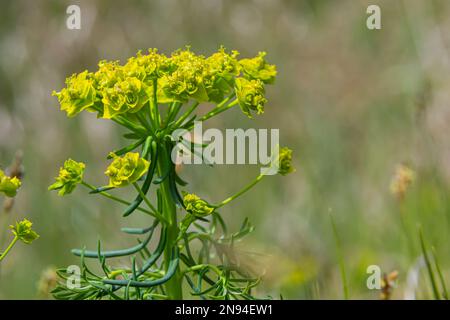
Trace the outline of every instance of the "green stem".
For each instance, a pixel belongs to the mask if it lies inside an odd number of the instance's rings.
[[[175,118],[179,112],[182,106],[182,104],[178,102],[173,102],[170,107],[169,111],[164,124],[164,127],[167,127]]]
[[[161,185],[160,189],[162,197],[160,207],[162,208],[163,214],[168,221],[167,234],[167,243],[164,252],[164,263],[166,270],[169,268],[172,256],[172,248],[177,245],[176,240],[178,236],[179,230],[177,222],[177,217],[176,206],[170,192],[169,179],[165,179]],[[181,300],[183,296],[182,293],[182,275],[178,266],[175,274],[165,284],[166,291],[170,299]],[[166,159],[166,156],[162,156],[158,158],[158,172],[160,176],[164,173],[164,168],[165,166],[164,161],[170,161],[170,159]],[[167,147],[163,147],[163,151],[162,155],[168,155],[167,150],[164,150]]]
[[[145,134],[147,130],[143,127],[138,125],[123,117],[119,116],[116,116],[110,119],[113,120],[113,121],[129,129],[134,132],[138,133],[139,134]]]
[[[199,264],[186,269],[183,271],[183,275],[190,272],[195,272],[205,268],[209,268],[210,269],[213,271],[220,277],[222,274],[221,270],[214,265],[208,264]]]
[[[141,197],[147,205],[152,211],[152,215],[159,220],[162,221],[167,224],[168,222],[166,218],[160,214],[157,210],[151,203],[147,197],[137,183],[136,182],[132,184],[138,192]]]
[[[330,220],[336,245],[339,267],[341,275],[343,290],[344,299],[347,300],[349,299],[349,292],[345,267],[344,261],[342,253],[342,248],[336,225],[333,218],[331,214],[330,215]]]
[[[158,107],[157,96],[157,79],[153,80],[153,96],[151,100],[150,98],[150,109],[152,114],[153,122],[155,128],[159,128],[160,118]]]
[[[432,267],[431,262],[427,253],[425,242],[423,235],[422,229],[420,227],[419,229],[419,236],[422,252],[425,262],[428,273],[432,287],[433,293],[436,300],[441,300],[440,292],[439,291]]]
[[[107,198],[123,204],[129,206],[131,203],[127,201],[112,195],[111,194],[104,191],[100,192],[97,193]],[[91,190],[97,190],[97,188],[84,181],[82,181],[81,184]],[[147,214],[152,215],[153,215],[152,212],[149,211],[145,209],[139,207],[136,209]]]
[[[149,133],[153,136],[154,134],[153,130],[152,125],[146,118],[144,113],[140,114],[142,113],[139,112],[135,114],[136,116],[136,117],[141,124],[143,126],[147,129]]]
[[[11,242],[5,250],[0,256],[0,260],[1,262],[4,258],[12,248],[18,240],[19,239],[16,235]]]
[[[190,115],[198,106],[200,103],[197,101],[195,101],[192,106],[188,109],[188,111],[181,116],[176,122],[174,125],[174,128],[178,128]]]
[[[234,195],[224,200],[220,203],[219,204],[214,206],[215,208],[219,208],[225,205],[243,194],[249,190],[255,185],[259,182],[261,181],[264,176],[265,175],[260,174],[256,179],[249,184],[244,188]]]
[[[202,117],[201,116],[200,121],[204,121],[227,110],[234,106],[238,103],[238,100],[236,99],[227,105],[222,107],[222,106],[219,107],[213,110]]]
[[[438,259],[436,251],[434,247],[432,247],[432,253],[439,279],[441,284],[442,290],[442,294],[444,299],[447,300],[449,299],[444,276],[443,276]]]

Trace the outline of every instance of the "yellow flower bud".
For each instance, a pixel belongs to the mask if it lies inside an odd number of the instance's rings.
[[[85,164],[81,162],[77,162],[69,158],[60,169],[58,178],[56,176],[56,182],[50,186],[49,186],[48,190],[59,190],[58,195],[63,196],[69,194],[75,189],[78,184],[82,182],[84,170],[85,168]]]
[[[15,225],[10,225],[10,228],[12,232],[18,239],[27,244],[30,244],[40,236],[36,233],[36,232],[32,230],[32,222],[26,219],[23,220],[19,222],[18,223],[17,221]]]
[[[10,197],[14,197],[17,193],[18,188],[21,186],[21,181],[16,177],[10,177],[6,176],[4,172],[0,169],[0,193],[4,193],[6,196]]]
[[[279,151],[279,166],[278,173],[282,175],[286,175],[290,173],[295,171],[294,167],[292,165],[292,150],[287,147],[281,147]]]
[[[184,194],[183,202],[187,212],[197,217],[202,217],[206,216],[210,214],[214,211],[214,208],[209,205],[205,200],[203,200],[196,195],[194,194],[186,194],[188,193]]]

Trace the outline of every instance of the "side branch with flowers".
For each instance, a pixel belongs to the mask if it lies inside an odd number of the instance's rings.
[[[66,161],[50,190],[58,190],[59,195],[70,194],[79,184],[88,189],[90,194],[103,196],[123,206],[123,217],[138,212],[149,216],[148,226],[141,228],[122,228],[123,233],[141,236],[137,245],[130,248],[108,251],[103,250],[100,242],[95,250],[73,249],[73,254],[81,257],[82,275],[80,288],[66,286],[66,280],[72,275],[65,269],[58,270],[61,281],[52,294],[59,299],[182,299],[190,287],[189,294],[205,299],[253,299],[253,289],[260,281],[259,277],[241,268],[231,253],[234,244],[254,229],[246,218],[239,232],[229,233],[224,220],[219,212],[224,206],[246,192],[263,179],[262,175],[234,195],[217,204],[210,203],[188,190],[187,183],[179,175],[171,158],[171,152],[176,143],[171,136],[176,129],[190,129],[195,120],[205,121],[237,105],[247,117],[263,113],[266,102],[265,85],[274,83],[277,67],[267,63],[264,52],[251,59],[238,59],[238,51],[227,52],[223,47],[207,58],[188,49],[175,51],[170,57],[158,53],[156,49],[150,49],[147,54],[139,53],[122,65],[117,62],[100,61],[98,70],[93,73],[86,71],[73,75],[66,80],[66,87],[55,93],[62,109],[70,118],[84,111],[96,113],[99,118],[111,120],[128,130],[124,137],[130,140],[130,144],[112,152],[108,156],[112,161],[105,172],[110,182],[101,187],[95,186],[84,179],[85,164],[70,159]],[[293,172],[291,164],[292,151],[285,147],[277,154],[278,172],[283,175]],[[114,195],[114,189],[132,187],[137,194],[131,202]],[[113,258],[130,256],[130,266],[126,268],[114,266]],[[87,264],[88,259],[97,259],[104,274],[94,274]],[[207,102],[215,106],[203,115],[196,115],[197,106]],[[148,247],[158,233],[155,250],[151,252]],[[185,141],[191,147],[194,141]]]
[[[26,244],[30,244],[40,236],[32,229],[32,222],[26,219],[24,219],[10,226],[10,229],[13,236],[6,248],[0,253],[0,264],[8,254],[18,241],[20,241]],[[16,196],[19,188],[21,187],[21,182],[19,178],[15,176],[10,176],[6,175],[4,171],[0,169],[0,193],[9,198],[12,198]]]

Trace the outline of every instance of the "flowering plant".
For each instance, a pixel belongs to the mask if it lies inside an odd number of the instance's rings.
[[[171,158],[171,152],[176,142],[172,138],[172,133],[178,129],[192,129],[197,107],[205,101],[215,105],[210,111],[197,118],[201,121],[205,121],[239,104],[244,114],[251,118],[251,112],[263,113],[266,102],[264,85],[274,83],[277,68],[265,61],[265,53],[260,53],[256,58],[239,60],[237,51],[227,52],[223,47],[207,58],[188,49],[176,51],[169,57],[151,48],[146,55],[140,52],[122,65],[118,62],[101,61],[96,72],[85,71],[71,76],[66,82],[66,87],[55,93],[62,109],[70,118],[84,111],[96,113],[98,118],[108,119],[129,130],[124,136],[130,140],[130,144],[112,152],[108,157],[112,161],[105,173],[109,178],[109,184],[101,187],[94,186],[83,179],[84,164],[69,160],[65,164],[55,182],[49,189],[58,190],[60,195],[69,194],[79,184],[89,189],[91,194],[98,194],[125,205],[123,217],[139,211],[152,217],[147,228],[123,228],[124,233],[143,236],[138,245],[127,249],[104,251],[99,242],[97,250],[73,249],[73,254],[80,256],[83,270],[80,287],[74,288],[61,281],[52,294],[59,299],[96,299],[107,297],[114,299],[181,299],[183,295],[183,283],[190,287],[192,296],[216,299],[253,299],[252,288],[258,284],[259,279],[240,267],[230,255],[233,244],[253,229],[246,218],[240,231],[229,234],[225,223],[218,210],[248,190],[262,179],[262,175],[236,194],[217,204],[212,204],[192,193],[186,192],[187,184],[179,175]],[[290,150],[284,147],[278,157],[282,164],[278,172],[284,175],[292,171]],[[133,186],[137,193],[134,200],[128,201],[120,198],[112,193],[114,189]],[[127,267],[118,267],[111,264],[113,258],[131,256],[131,265]],[[98,259],[103,271],[101,275],[92,272],[86,263],[87,259]],[[159,230],[159,239],[153,252],[149,250],[148,245]],[[58,273],[62,280],[69,279],[71,275],[67,269],[60,269]],[[200,243],[199,253],[194,257],[193,250],[196,240]],[[210,252],[216,250],[215,260]]]
[[[30,244],[40,236],[36,232],[32,230],[32,222],[26,219],[22,219],[24,220],[15,223],[15,225],[11,225],[10,229],[14,237],[10,242],[6,249],[2,252],[0,252],[0,262],[4,259],[16,243],[19,240],[26,244]],[[16,196],[17,192],[21,185],[20,179],[16,176],[10,176],[6,175],[4,171],[0,170],[0,194],[4,193],[3,194],[7,197],[11,198]]]

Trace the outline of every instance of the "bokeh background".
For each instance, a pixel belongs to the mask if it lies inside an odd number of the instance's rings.
[[[0,166],[6,169],[18,152],[23,154],[24,180],[12,211],[0,215],[2,245],[10,239],[5,226],[24,216],[31,218],[41,238],[30,246],[19,243],[1,266],[0,299],[24,299],[47,298],[45,283],[52,280],[52,268],[79,263],[78,259],[70,254],[70,248],[83,246],[94,247],[99,237],[107,247],[123,247],[136,241],[120,234],[119,227],[143,224],[146,218],[135,215],[126,220],[120,217],[121,208],[79,189],[64,199],[47,190],[63,161],[69,157],[87,163],[87,180],[98,186],[106,182],[103,172],[107,165],[106,154],[122,144],[121,130],[109,122],[96,120],[94,115],[82,114],[74,119],[67,119],[50,93],[63,87],[65,76],[85,70],[94,70],[100,59],[125,60],[139,50],[154,47],[167,54],[188,44],[198,53],[210,54],[221,45],[240,51],[242,57],[253,56],[259,51],[268,51],[268,61],[278,66],[279,74],[275,85],[268,88],[268,104],[264,115],[251,121],[235,108],[207,125],[222,128],[280,128],[281,143],[294,149],[296,173],[285,177],[268,177],[252,191],[230,205],[223,213],[231,227],[236,229],[247,216],[257,228],[240,248],[251,264],[265,271],[264,280],[257,294],[294,299],[343,299],[343,284],[338,262],[341,257],[345,268],[350,298],[379,299],[379,291],[366,288],[367,266],[376,264],[386,273],[399,271],[393,298],[433,298],[419,246],[417,227],[422,225],[428,246],[434,245],[444,277],[450,279],[449,231],[450,227],[450,33],[450,2],[446,0],[345,1],[319,0],[256,0],[250,1],[220,0],[38,1],[18,0],[0,2]],[[257,166],[228,165],[215,167],[191,166],[183,168],[182,176],[191,181],[191,189],[215,203],[236,191],[260,172]],[[388,191],[397,165],[405,163],[415,171],[416,179],[401,202]],[[382,30],[371,31],[366,28],[366,7],[376,3],[382,8]],[[81,30],[67,30],[66,25],[66,7],[72,4],[81,6]],[[334,218],[339,242],[333,233],[330,216]]]

